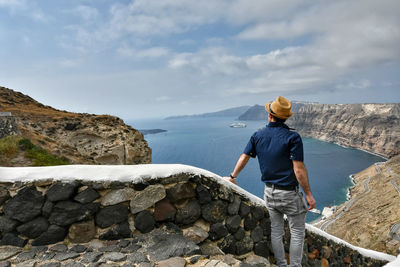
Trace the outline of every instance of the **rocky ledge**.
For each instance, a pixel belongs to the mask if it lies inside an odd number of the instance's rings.
[[[97,266],[132,266],[137,263],[141,266],[183,266],[187,265],[200,266],[267,266],[274,261],[270,241],[270,220],[263,201],[234,185],[207,171],[184,165],[141,165],[137,166],[75,166],[28,168],[0,168],[0,222],[1,242],[0,256],[4,266],[39,262],[43,266]],[[332,238],[319,234],[318,230],[312,231],[309,225],[304,246],[303,266],[336,265],[371,266],[382,265],[393,257],[382,253],[365,253]],[[286,224],[285,247],[288,251],[289,232]]]

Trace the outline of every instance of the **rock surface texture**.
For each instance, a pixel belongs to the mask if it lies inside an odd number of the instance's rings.
[[[350,147],[361,149],[387,157],[391,157],[400,153],[400,103],[394,104],[311,104],[303,106],[293,117],[288,120],[288,125],[296,129],[302,136],[314,138],[331,142]]]
[[[0,135],[3,129],[11,126],[15,124],[21,134],[52,153],[59,156],[63,156],[69,159],[72,163],[87,164],[140,164],[151,163],[151,150],[140,132],[127,125],[120,119],[116,117],[105,115],[98,115],[75,113],[57,110],[39,103],[28,96],[4,87],[0,87],[0,111],[5,112],[11,112],[13,116],[11,121],[11,119],[0,118]]]
[[[181,173],[163,178],[149,178],[136,183],[134,178],[130,182],[110,181],[93,181],[76,179],[67,183],[45,179],[37,181],[12,183],[0,183],[1,194],[0,233],[0,262],[1,266],[211,266],[269,266],[274,260],[270,242],[270,224],[269,215],[265,207],[248,195],[232,187],[228,187],[218,179],[192,173]],[[319,266],[322,261],[336,267],[348,262],[354,266],[378,266],[385,262],[367,257],[348,247],[311,232],[307,231],[304,249],[303,266]],[[286,224],[285,247],[288,251],[289,232]]]

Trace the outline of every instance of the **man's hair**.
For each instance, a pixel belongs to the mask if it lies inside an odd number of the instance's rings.
[[[271,114],[271,115],[277,123],[278,122],[279,122],[283,123],[287,120],[285,119],[278,118]]]

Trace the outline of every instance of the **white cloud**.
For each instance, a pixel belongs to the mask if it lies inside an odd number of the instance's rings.
[[[155,99],[157,102],[165,102],[171,100],[171,97],[167,96],[160,96]]]
[[[97,20],[99,18],[100,14],[97,8],[92,7],[83,5],[78,5],[80,6],[76,7],[74,11],[81,16],[84,20],[93,22]]]
[[[132,48],[126,45],[124,45],[117,49],[118,54],[123,57],[131,58],[135,57],[136,58],[140,58],[155,59],[166,56],[169,54],[169,49],[164,47],[152,47],[145,49],[138,49]]]

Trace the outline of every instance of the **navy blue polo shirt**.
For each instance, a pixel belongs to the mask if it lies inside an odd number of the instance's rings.
[[[291,131],[287,125],[281,122],[269,122],[267,127],[258,131],[252,135],[243,153],[254,158],[257,156],[262,176],[262,181],[278,185],[284,186],[299,185],[294,172],[292,160],[300,161],[304,161],[303,152],[303,145],[301,137],[297,132]]]

